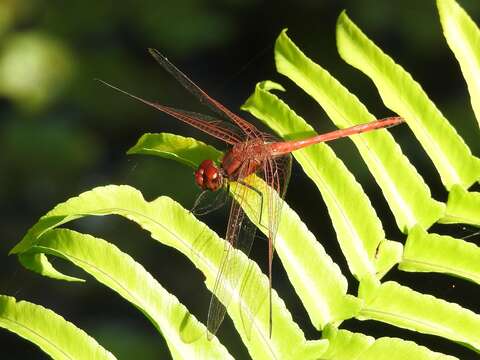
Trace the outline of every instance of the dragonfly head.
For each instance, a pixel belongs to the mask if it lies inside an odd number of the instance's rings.
[[[198,186],[203,190],[208,190],[215,191],[222,187],[223,183],[223,177],[222,173],[212,160],[204,160],[195,172],[195,181]]]

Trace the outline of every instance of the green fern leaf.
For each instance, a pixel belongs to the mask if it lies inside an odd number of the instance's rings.
[[[375,279],[365,280],[360,284],[359,297],[365,300],[364,306],[357,318],[361,320],[377,320],[412,330],[443,337],[462,344],[480,353],[480,315],[476,314],[471,311],[460,306],[429,295],[422,294],[392,281],[388,281],[381,284]]]
[[[480,248],[475,244],[448,236],[443,236],[435,234],[429,234],[420,228],[416,226],[409,234],[406,244],[404,248],[404,253],[399,268],[405,271],[428,272],[436,272],[450,274],[480,284]]]
[[[403,154],[398,145],[388,131],[382,130],[350,137],[356,146],[383,192],[395,217],[398,226],[401,231],[407,233],[409,228],[420,223],[424,228],[428,228],[442,216],[444,211],[444,205],[432,199],[430,191],[419,174]],[[324,69],[304,55],[301,51],[288,37],[284,30],[277,39],[275,49],[275,58],[278,71],[287,76],[319,103],[336,126],[343,128],[372,121],[376,119],[359,100]]]
[[[92,338],[74,325],[52,311],[41,306],[24,301],[17,302],[14,298],[8,296],[0,295],[0,327],[4,328],[19,335],[40,347],[43,351],[54,359],[62,360],[81,359],[89,360],[116,359],[113,355],[102,347]]]
[[[456,184],[466,188],[478,180],[480,171],[480,160],[472,155],[470,150],[447,120],[424,92],[421,87],[401,66],[397,64],[361,32],[359,28],[349,19],[344,11],[340,16],[337,23],[337,44],[339,53],[346,62],[357,68],[369,76],[377,87],[385,105],[404,118],[434,164],[445,187],[449,190]]]
[[[470,96],[471,103],[480,126],[480,55],[478,49],[480,42],[480,30],[464,10],[453,0],[437,0],[437,5],[444,34],[449,46],[452,50],[460,65],[464,77],[467,83]]]
[[[100,216],[117,214],[137,223],[144,229],[150,232],[153,238],[165,245],[174,247],[188,257],[205,275],[207,288],[212,289],[217,275],[225,243],[216,234],[170,198],[161,197],[151,202],[146,202],[140,192],[128,186],[117,186],[112,185],[93,189],[58,205],[39,220],[29,231],[24,239],[15,247],[15,252],[31,250],[55,227],[69,220],[91,215]],[[325,341],[306,342],[303,333],[293,321],[282,300],[273,291],[273,322],[276,328],[270,339],[268,328],[268,280],[260,271],[257,265],[251,261],[240,251],[235,251],[234,255],[241,266],[237,268],[241,286],[245,290],[241,298],[230,283],[225,283],[225,291],[233,292],[232,296],[233,300],[227,310],[249,351],[252,357],[260,359],[275,357],[296,359],[296,354],[304,354],[305,358],[318,358],[319,353],[323,352],[326,345]],[[251,327],[245,323],[246,318]],[[38,271],[43,269],[32,268]],[[42,273],[47,276],[52,274]],[[40,239],[39,234],[43,235]]]

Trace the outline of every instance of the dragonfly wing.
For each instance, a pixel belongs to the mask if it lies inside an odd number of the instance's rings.
[[[202,216],[211,213],[224,206],[227,202],[229,198],[229,195],[227,187],[224,187],[214,192],[210,190],[206,190],[202,191],[196,199],[193,207],[190,211],[196,216]]]
[[[281,217],[281,213],[283,201],[289,181],[291,169],[291,154],[277,157],[270,157],[265,160],[262,176],[265,182],[266,186],[263,192],[266,196],[267,215],[268,257],[269,289],[269,332],[271,335],[272,329],[272,299],[271,295],[272,283],[272,265],[275,246],[275,240]]]
[[[247,136],[255,136],[259,134],[259,131],[254,126],[231,111],[219,102],[211,97],[191,80],[156,49],[149,49],[150,54],[154,57],[156,61],[178,81],[179,81],[182,86],[198,98],[203,103],[208,106],[211,110],[235,123]]]
[[[214,118],[207,115],[198,113],[181,110],[154,103],[151,105],[159,110],[201,130],[229,144],[233,145],[242,141],[246,137],[242,134],[238,134],[238,131],[230,126],[226,122]]]
[[[267,204],[268,217],[267,221],[268,225],[268,236],[274,242],[280,221],[281,209],[288,185],[290,177],[292,162],[292,156],[289,154],[273,158],[271,157],[264,162],[263,174],[260,174],[268,186],[265,190],[267,194],[268,200]]]
[[[126,91],[120,88],[102,80],[97,80],[100,82],[134,99],[180,120],[227,143],[232,145],[241,142],[245,135],[243,134],[239,134],[239,129],[233,129],[228,123],[203,114],[181,110],[162,105],[156,102],[149,101]]]
[[[248,256],[255,236],[256,228],[248,219],[245,214],[239,201],[232,199],[229,217],[225,239],[225,246],[213,290],[209,308],[207,321],[208,337],[211,338],[217,331],[225,316],[227,306],[228,307],[233,296],[240,296],[239,283],[245,271],[244,264],[238,257],[234,250],[240,250]],[[242,186],[236,186],[236,199],[245,199],[245,193],[248,189]],[[244,164],[240,170],[240,175],[245,174],[249,167]]]
[[[224,252],[217,275],[209,307],[207,321],[207,331],[208,329],[207,337],[209,340],[213,338],[224,319],[226,311],[227,304],[224,305],[220,299],[226,302],[226,298],[231,297],[226,293],[229,291],[224,289],[225,283],[228,282],[224,277],[228,277],[227,274],[229,270],[229,265],[232,261],[233,253],[228,243],[225,243]]]

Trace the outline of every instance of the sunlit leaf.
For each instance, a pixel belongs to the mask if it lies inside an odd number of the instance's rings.
[[[347,282],[338,267],[326,253],[324,249],[294,211],[285,202],[282,206],[282,216],[275,243],[276,250],[288,275],[291,282],[302,301],[315,327],[320,329],[328,323],[342,320],[354,316],[358,310],[360,305],[355,298],[347,294]],[[163,149],[159,152],[152,152],[153,155],[162,156],[166,154],[173,159],[185,164],[194,163],[198,167],[199,161],[189,152],[183,151],[182,140],[181,136],[173,136],[176,142],[172,142],[169,134],[150,134],[148,148]],[[258,209],[254,209],[255,200],[258,195],[248,191],[249,195],[245,200],[249,203],[244,208],[247,214],[260,230],[266,233],[265,226],[258,223]],[[200,142],[194,146],[198,153],[202,155],[201,159],[208,155],[210,147]],[[190,138],[184,138],[185,146],[193,146]],[[267,204],[265,201],[263,213],[268,214]],[[252,184],[257,189],[261,189],[265,186]],[[137,147],[138,152],[146,152],[143,148]],[[395,259],[395,263],[399,261],[399,257]]]
[[[428,334],[436,335],[462,344],[480,353],[480,315],[458,305],[432,296],[420,293],[392,281],[381,284],[374,280],[369,281],[365,280],[360,284],[359,295],[365,302],[358,318],[362,320],[375,320],[380,321],[404,328]]]
[[[101,239],[66,229],[53,229],[40,238],[30,252],[36,252],[54,255],[66,259],[90,274],[98,281],[116,292],[145,314],[163,336],[174,359],[199,358],[231,359],[232,357],[216,338],[211,341],[207,340],[205,327],[180,303],[176,297],[169,293],[137,262],[113,245]]]
[[[419,84],[401,66],[397,64],[368,38],[348,17],[344,11],[340,16],[337,23],[337,44],[339,53],[345,61],[362,71],[371,78],[377,88],[386,106],[404,118],[434,164],[445,187],[450,190],[453,185],[457,184],[467,189],[472,183],[478,180],[480,171],[480,160],[472,155],[470,150],[452,126],[428,97]]]
[[[378,254],[375,260],[375,265],[377,272],[377,278],[382,278],[392,267],[400,262],[402,258],[403,250],[403,246],[400,242],[388,240],[385,240],[379,244],[379,247],[377,252]]]
[[[402,261],[399,265],[400,269],[406,271],[429,272],[436,272],[449,274],[469,280],[480,284],[480,248],[475,244],[448,236],[427,233],[419,227],[415,227],[409,235],[406,242]]]
[[[321,143],[293,152],[294,157],[300,164],[305,172],[314,182],[320,191],[329,211],[340,245],[348,263],[351,272],[358,278],[375,274],[374,259],[378,245],[384,240],[385,236],[381,223],[369,200],[360,185],[338,157],[334,153],[327,144]],[[282,88],[278,85],[271,82],[264,82],[257,85],[254,94],[248,99],[243,107],[265,123],[284,138],[290,140],[297,134],[303,134],[304,137],[314,135],[313,128],[309,125],[282,101],[269,90]],[[359,207],[363,211],[358,211]]]
[[[0,295],[0,327],[4,328],[18,335],[35,344],[54,359],[60,360],[83,359],[87,360],[116,359],[113,355],[102,347],[91,337],[71,323],[52,311],[41,306],[24,301],[17,302],[14,297],[4,296]]]
[[[480,123],[480,54],[478,50],[480,42],[480,30],[467,13],[453,0],[437,0],[437,5],[444,34],[449,46],[453,52],[459,63],[464,77],[467,83],[470,95],[470,100],[478,122]]]
[[[32,227],[24,238],[11,252],[18,253],[27,251],[38,243],[39,237],[55,227],[77,218],[92,215],[100,216],[114,214],[123,216],[135,222],[151,233],[152,238],[183,253],[205,274],[207,287],[212,290],[218,270],[225,244],[216,234],[170,198],[162,197],[150,202],[145,201],[140,192],[128,186],[117,186],[111,185],[93,189],[58,205],[43,217]],[[282,300],[273,292],[273,319],[274,329],[271,338],[269,334],[268,289],[268,280],[260,271],[257,265],[249,260],[242,252],[234,251],[234,255],[240,265],[236,270],[241,286],[256,290],[255,296],[239,297],[239,293],[229,283],[225,283],[226,292],[231,291],[233,300],[228,307],[228,312],[252,357],[261,359],[274,357],[287,358],[295,358],[294,354],[309,353],[309,358],[317,358],[325,346],[324,341],[306,344],[303,333],[293,321]],[[245,313],[252,322],[250,335],[245,333],[244,318]],[[48,276],[44,268],[36,269],[31,266],[32,270],[41,270]]]
[[[378,339],[359,333],[355,333],[345,330],[340,330],[330,325],[322,334],[323,338],[329,340],[329,347],[326,353],[321,358],[327,360],[359,359],[364,360],[402,360],[406,359],[425,360],[453,360],[457,358],[432,351],[411,341],[406,341],[401,339],[384,337]]]
[[[454,186],[449,193],[445,217],[439,220],[442,223],[470,224],[476,226],[480,226],[480,193],[476,192],[469,192],[458,186]]]
[[[142,135],[135,145],[127,151],[128,154],[139,154],[152,155],[175,160],[193,168],[197,168],[203,160],[210,159],[218,162],[220,158],[223,154],[219,151],[212,147],[192,138],[187,138],[173,134],[163,133],[154,134],[147,133]]]
[[[405,233],[416,224],[422,224],[423,228],[428,228],[443,214],[444,205],[431,198],[430,190],[416,170],[404,155],[391,134],[385,130],[378,130],[369,133],[350,137],[356,146],[365,162],[381,189],[395,217],[399,229]],[[284,30],[276,40],[275,58],[278,71],[287,76],[319,103],[336,126],[343,128],[376,120],[375,116],[371,114],[355,95],[351,93],[322,67],[311,60],[289,39]],[[289,135],[283,132],[282,136]]]

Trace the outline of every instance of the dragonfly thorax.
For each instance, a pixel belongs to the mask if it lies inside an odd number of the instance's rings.
[[[258,170],[262,163],[269,155],[266,151],[266,147],[261,139],[255,139],[247,142],[237,144],[228,151],[223,158],[221,164],[221,169],[222,167],[224,177],[230,180],[236,181],[246,177],[251,174],[255,173]]]
[[[222,172],[216,165],[213,161],[208,159],[203,161],[195,172],[195,181],[198,186],[203,190],[208,190],[215,191],[222,187],[223,183],[223,177]]]

